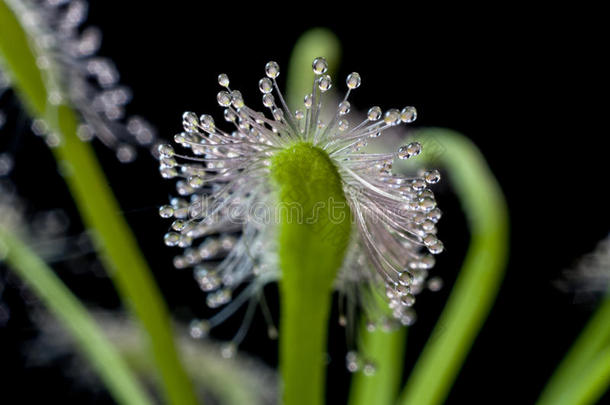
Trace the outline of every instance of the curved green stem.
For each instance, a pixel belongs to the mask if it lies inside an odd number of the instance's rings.
[[[52,130],[61,136],[61,142],[53,151],[62,173],[73,195],[85,223],[94,230],[103,261],[125,303],[138,318],[147,333],[152,352],[161,375],[167,402],[178,405],[189,405],[197,402],[189,379],[182,366],[174,344],[171,324],[166,306],[135,240],[128,226],[120,214],[121,210],[110,189],[90,146],[77,138],[77,117],[72,109],[65,105],[56,106],[49,103],[42,73],[37,67],[35,53],[30,46],[27,35],[19,21],[4,1],[0,1],[0,54],[17,91],[32,116],[44,118]]]
[[[5,261],[12,270],[24,280],[27,284],[69,331],[83,355],[87,358],[102,380],[117,403],[125,405],[149,405],[153,403],[134,375],[114,347],[99,328],[78,299],[74,296],[54,273],[34,252],[10,231],[0,226],[0,261]]]
[[[376,365],[376,372],[371,376],[367,376],[360,372],[355,375],[352,381],[349,401],[349,405],[367,405],[371,404],[382,405],[390,405],[394,404],[400,388],[407,331],[404,327],[390,331],[385,331],[378,328],[372,332],[367,332],[365,319],[361,326],[361,333],[362,339],[359,345],[359,350],[365,357],[374,361]]]
[[[587,366],[580,370],[578,375],[566,385],[558,395],[552,397],[550,396],[540,400],[537,404],[570,405],[593,405],[599,400],[607,389],[610,383],[610,345],[591,358]]]
[[[446,169],[450,181],[461,202],[467,218],[471,234],[471,242],[463,265],[444,310],[409,379],[400,399],[400,403],[406,405],[427,405],[438,404],[444,401],[480,329],[492,306],[502,280],[508,256],[508,210],[500,187],[478,149],[467,138],[451,130],[431,128],[416,131],[414,138],[421,142],[424,148],[421,158],[439,164]]]
[[[610,294],[608,294],[589,322],[554,373],[538,400],[538,405],[589,403],[594,402],[566,402],[566,392],[573,392],[591,390],[597,392],[603,388],[600,395],[610,386],[610,379],[607,373],[607,369],[610,365],[610,358],[607,354],[610,347]],[[583,373],[589,375],[590,379],[583,379]],[[575,381],[578,381],[577,387],[573,387]],[[599,371],[600,375],[594,375],[595,371]],[[602,351],[606,355],[601,355]]]

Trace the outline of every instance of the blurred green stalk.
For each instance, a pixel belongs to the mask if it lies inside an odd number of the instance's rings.
[[[56,106],[49,103],[42,73],[37,67],[35,54],[32,49],[26,33],[13,13],[4,0],[0,0],[0,55],[20,97],[32,116],[44,118],[51,129],[60,135],[62,141],[53,151],[61,171],[70,189],[86,225],[94,230],[101,257],[124,302],[138,318],[147,333],[153,356],[160,373],[165,397],[168,403],[179,405],[192,405],[197,403],[191,383],[184,370],[175,347],[169,314],[159,290],[128,226],[120,214],[121,210],[110,189],[90,145],[80,141],[76,135],[77,117],[72,109],[65,105]]]
[[[13,232],[0,226],[0,262],[5,260],[8,265],[35,293],[61,322],[70,333],[82,353],[89,361],[117,403],[125,405],[149,405],[153,403],[126,363],[100,329],[81,303],[66,287],[63,283],[54,273],[27,245],[17,238]]]
[[[603,395],[610,385],[610,293],[608,293],[604,300],[554,373],[541,395],[537,403],[538,405],[575,404],[593,404]]]
[[[361,371],[355,374],[352,380],[349,401],[349,405],[394,405],[399,392],[402,374],[407,331],[405,327],[390,331],[385,331],[379,327],[374,332],[367,332],[366,321],[363,318],[361,328],[361,340],[358,348],[359,354],[375,362],[376,370],[373,375],[367,376]]]
[[[470,349],[492,306],[502,280],[508,257],[509,231],[508,210],[500,187],[477,147],[464,136],[454,131],[437,128],[416,130],[410,140],[416,140],[423,144],[423,151],[416,163],[440,164],[446,171],[449,179],[462,204],[470,228],[471,240],[466,257],[447,303],[414,369],[400,398],[400,405],[435,405],[444,401]]]

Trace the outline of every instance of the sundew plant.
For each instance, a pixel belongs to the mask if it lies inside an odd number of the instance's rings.
[[[126,114],[132,91],[120,84],[118,70],[111,60],[97,55],[102,33],[96,28],[84,26],[88,4],[81,0],[0,0],[0,100],[14,94],[30,117],[29,127],[49,145],[85,225],[93,233],[96,251],[126,309],[139,328],[119,327],[88,309],[55,274],[36,247],[16,197],[0,187],[0,261],[23,280],[65,330],[117,404],[282,403],[286,405],[318,405],[326,402],[329,324],[336,322],[346,329],[348,351],[340,353],[351,376],[349,404],[443,404],[496,298],[508,258],[508,214],[502,191],[478,149],[464,136],[447,128],[407,129],[417,120],[417,106],[405,105],[389,108],[357,105],[351,98],[367,80],[355,71],[337,81],[340,47],[338,39],[327,29],[311,29],[295,45],[286,74],[275,60],[257,68],[245,62],[239,69],[261,69],[258,92],[239,91],[228,77],[235,72],[214,74],[220,89],[205,87],[202,95],[217,99],[218,114],[183,113],[179,133],[158,133],[144,117]],[[169,230],[158,235],[174,258],[172,272],[190,272],[212,317],[193,319],[188,327],[190,342],[179,337],[170,307],[165,301],[90,145],[97,141],[111,149],[121,163],[142,159],[156,159],[158,183],[175,184],[175,194],[156,208]],[[538,404],[590,404],[601,398],[610,383],[609,304],[607,297],[540,395]],[[461,204],[471,235],[464,263],[452,270],[457,276],[437,324],[411,370],[403,370],[406,331],[427,315],[426,307],[417,303],[421,292],[440,289],[443,281],[434,273],[436,261],[444,253],[442,208],[435,197],[436,186],[444,183],[452,189]],[[259,306],[266,320],[269,337],[277,340],[278,375],[247,365],[239,354]],[[213,330],[241,313],[246,306],[243,322],[232,339],[218,344],[220,359],[203,352],[216,345]],[[0,149],[0,175],[10,181],[11,170],[21,162]],[[278,284],[279,308],[269,308],[264,286]],[[0,136],[12,136],[3,125],[16,117],[0,105]],[[286,90],[281,90],[277,79],[286,75]],[[334,301],[339,309],[336,320],[332,314]],[[262,374],[277,381],[265,384]]]

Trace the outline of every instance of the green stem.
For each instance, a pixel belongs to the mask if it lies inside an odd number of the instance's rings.
[[[315,405],[324,403],[327,332],[333,282],[342,261],[351,230],[350,223],[351,214],[342,191],[339,175],[326,154],[306,144],[299,144],[279,155],[273,162],[272,174],[278,186],[278,202],[285,208],[296,206],[306,218],[315,219],[309,224],[288,219],[287,214],[282,215],[279,230],[279,255],[282,278],[280,282],[280,300],[281,304],[279,346],[280,368],[283,385],[283,404],[288,405]],[[324,56],[329,64],[329,73],[333,72],[339,61],[340,45],[333,33],[326,29],[316,28],[304,33],[296,44],[289,65],[287,83],[287,96],[289,104],[294,108],[300,107],[304,95],[310,93],[313,80],[311,64],[315,57]],[[332,204],[336,207],[335,215],[344,215],[343,221],[331,221],[329,210]],[[322,204],[322,210],[314,214],[317,204]]]
[[[471,242],[461,270],[445,308],[409,379],[400,399],[400,403],[406,405],[429,405],[443,403],[480,329],[492,306],[502,280],[508,256],[508,210],[500,187],[478,149],[467,138],[451,130],[431,128],[417,131],[414,138],[423,144],[422,158],[439,163],[445,168],[451,183],[461,202],[467,218],[471,234]]]
[[[0,226],[0,256],[16,274],[20,276],[70,332],[82,353],[89,361],[100,377],[111,394],[118,403],[126,405],[151,405],[152,401],[139,383],[136,377],[94,321],[80,302],[45,263],[28,247],[10,231]]]
[[[279,346],[280,368],[283,381],[283,404],[288,405],[316,405],[324,403],[325,361],[328,321],[334,280],[341,265],[351,232],[351,214],[343,193],[340,176],[327,153],[302,141],[278,153],[272,158],[271,175],[277,186],[277,206],[280,210],[279,223],[279,244],[278,253],[281,272],[280,287],[280,337]]]
[[[32,116],[44,118],[53,131],[61,135],[60,145],[53,149],[54,154],[86,225],[94,229],[102,258],[123,300],[138,318],[147,333],[152,352],[161,375],[166,400],[171,404],[188,405],[197,403],[191,383],[182,366],[175,347],[169,313],[132,233],[120,213],[121,209],[114,197],[90,146],[79,140],[76,133],[78,120],[74,111],[67,105],[56,106],[47,102],[48,98],[41,71],[37,69],[35,54],[29,44],[28,38],[20,23],[4,1],[0,1],[0,55],[3,59],[17,91]]]
[[[376,365],[376,372],[371,376],[367,376],[360,372],[354,376],[351,386],[349,405],[367,405],[371,404],[382,405],[390,405],[394,404],[399,391],[405,350],[406,328],[402,327],[392,331],[384,331],[379,328],[372,332],[368,332],[366,328],[366,321],[362,320],[361,330],[362,339],[359,345],[359,351],[367,358],[373,360]]]
[[[610,384],[610,345],[591,358],[588,365],[579,371],[579,374],[565,386],[560,395],[550,398],[544,402],[539,401],[539,404],[568,405],[591,405],[597,403],[607,389]]]
[[[599,389],[600,380],[596,377],[588,380],[590,387],[586,388],[587,380],[582,379],[583,372],[589,374],[595,370],[603,371],[603,365],[598,363],[605,357],[599,355],[603,351],[607,353],[610,347],[610,294],[608,294],[557,369],[547,384],[538,401],[538,405],[547,405],[559,403],[568,391],[579,390],[573,387],[574,381],[579,381],[579,389]],[[590,363],[595,363],[599,366],[593,369]],[[609,382],[606,377],[605,384],[607,390]],[[606,366],[610,368],[610,361]],[[565,403],[578,403],[576,402],[561,402]]]

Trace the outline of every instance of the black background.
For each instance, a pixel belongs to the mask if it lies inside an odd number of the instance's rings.
[[[555,288],[554,281],[609,233],[610,219],[608,214],[606,128],[599,125],[605,104],[594,96],[602,91],[599,38],[601,31],[591,11],[523,8],[459,10],[438,9],[432,14],[379,2],[368,7],[346,4],[336,11],[323,4],[241,6],[223,1],[219,4],[186,1],[131,3],[93,1],[89,21],[104,31],[103,55],[112,57],[135,96],[129,110],[146,116],[167,140],[179,129],[183,110],[221,114],[215,100],[217,73],[228,72],[234,85],[250,100],[258,98],[257,84],[267,60],[276,60],[285,70],[293,43],[306,28],[323,25],[335,31],[344,46],[338,83],[351,71],[359,71],[364,83],[351,100],[356,108],[415,105],[419,112],[417,126],[444,126],[467,134],[480,148],[506,194],[511,217],[511,256],[506,278],[495,305],[450,394],[447,403],[533,403],[551,373],[588,318],[596,302],[574,303],[574,297]],[[144,153],[134,164],[120,165],[111,153],[96,143],[96,149],[115,191],[177,319],[186,323],[194,316],[205,316],[204,298],[188,273],[179,273],[171,267],[172,252],[161,243],[168,224],[158,218],[157,209],[172,191],[171,182],[161,180],[154,161]],[[68,403],[113,403],[108,395],[75,383],[61,371],[66,359],[60,359],[47,366],[27,366],[27,346],[38,335],[30,314],[36,307],[13,279],[2,296],[12,316],[0,330],[0,348],[3,398],[16,398],[6,403],[35,403],[41,400]],[[419,322],[410,331],[406,360],[407,371],[414,362],[442,308],[467,247],[467,227],[458,202],[446,184],[438,187],[439,203],[446,214],[439,229],[446,247],[436,271],[446,280],[443,292],[423,295],[418,303]],[[39,139],[23,136],[11,143],[17,160],[14,179],[34,210],[65,206],[72,220],[70,234],[83,231],[66,188],[53,171],[54,161]],[[72,272],[69,268],[87,263],[86,257],[75,264],[60,259],[55,268],[72,289],[92,306],[116,310],[120,305],[108,279]],[[336,325],[330,333],[329,403],[345,403],[350,376],[344,369],[345,333]],[[274,366],[277,361],[275,342],[267,340],[261,315],[241,348]],[[240,322],[239,314],[216,331],[214,337],[227,340]],[[272,305],[278,301],[273,286],[267,291]],[[44,182],[37,176],[39,171],[47,171]]]

